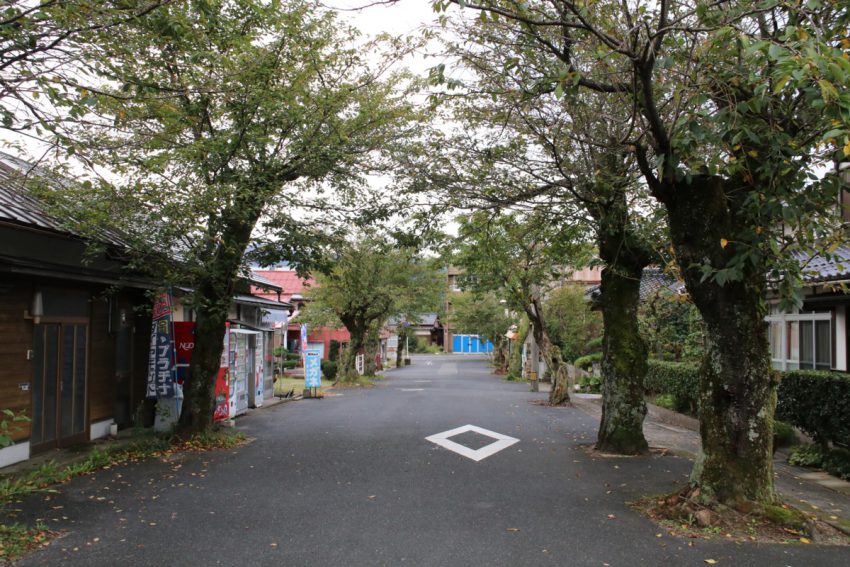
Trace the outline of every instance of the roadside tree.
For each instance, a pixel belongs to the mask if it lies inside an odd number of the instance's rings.
[[[342,243],[328,259],[328,264],[322,272],[316,274],[316,286],[310,290],[311,301],[305,311],[304,319],[316,324],[334,326],[341,323],[349,332],[351,337],[349,345],[341,359],[338,375],[341,381],[356,381],[359,377],[355,365],[355,357],[366,349],[370,334],[374,337],[389,318],[412,321],[423,313],[436,311],[441,303],[445,283],[433,263],[409,248],[396,248],[389,242],[370,235],[353,242]]]
[[[569,402],[569,379],[561,351],[551,338],[549,316],[544,306],[545,295],[561,270],[570,270],[569,265],[581,265],[588,260],[586,244],[580,241],[581,233],[574,225],[553,224],[543,216],[531,213],[478,211],[460,218],[459,232],[455,244],[454,261],[475,277],[473,289],[492,292],[504,297],[512,310],[523,312],[529,319],[533,336],[552,376],[553,385],[549,400],[551,405],[562,405]]]
[[[612,110],[633,120],[633,130],[623,142],[636,160],[653,197],[666,208],[673,249],[689,293],[706,324],[707,346],[700,382],[700,419],[703,451],[692,473],[693,496],[741,505],[747,501],[767,504],[774,501],[771,442],[777,379],[770,367],[764,324],[766,287],[772,279],[792,303],[801,301],[795,290],[801,268],[787,251],[808,245],[830,255],[829,227],[821,213],[835,203],[837,183],[829,177],[819,182],[811,173],[814,167],[850,156],[850,91],[840,89],[850,75],[846,37],[850,8],[838,2],[762,2],[710,3],[667,0],[630,3],[605,0],[591,4],[570,1],[510,3],[484,1],[457,3],[510,23],[532,48],[556,64],[557,72],[541,78],[537,87],[563,93],[587,90],[605,96]]]
[[[370,200],[359,196],[365,173],[382,167],[381,152],[413,132],[417,115],[408,103],[410,79],[389,72],[392,56],[373,69],[362,55],[364,49],[379,52],[385,43],[357,46],[355,34],[312,0],[212,0],[201,2],[171,2],[144,16],[127,21],[120,34],[99,34],[99,52],[109,54],[95,64],[102,82],[77,136],[86,138],[86,157],[108,171],[100,181],[63,192],[81,225],[96,230],[104,223],[120,227],[138,255],[132,259],[162,280],[191,288],[190,306],[197,312],[197,340],[187,380],[180,426],[188,430],[204,430],[212,425],[213,381],[219,362],[228,309],[246,266],[249,243],[258,236],[258,222],[263,217],[262,230],[271,236],[250,250],[266,259],[284,254],[295,263],[306,263],[321,246],[321,226],[331,227],[334,216],[311,217],[310,212],[345,211],[349,204]],[[392,41],[386,47],[394,52],[405,47]]]

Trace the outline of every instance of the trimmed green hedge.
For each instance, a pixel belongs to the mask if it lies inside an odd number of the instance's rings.
[[[695,364],[648,360],[648,370],[645,383],[645,389],[652,394],[668,394],[673,396],[673,410],[694,415],[696,414],[698,407],[699,377],[699,366]]]
[[[790,423],[809,435],[817,442],[823,444],[830,442],[846,445],[850,444],[850,375],[836,372],[799,370],[786,372],[782,377],[778,390],[777,417]]]
[[[831,442],[846,446],[850,444],[850,375],[844,373],[823,371],[798,370],[782,373],[778,394],[776,417],[800,429],[821,444]],[[698,407],[699,377],[699,366],[695,364],[650,360],[645,385],[648,393],[659,395],[672,394],[675,410],[696,415]]]
[[[323,360],[321,363],[321,369],[325,379],[329,381],[333,381],[337,377],[338,365],[337,361],[327,360]]]
[[[595,352],[578,358],[574,361],[574,365],[582,369],[589,369],[594,362],[601,362],[604,353],[599,352]]]

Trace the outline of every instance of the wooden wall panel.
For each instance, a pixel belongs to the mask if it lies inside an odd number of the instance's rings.
[[[98,422],[113,417],[115,398],[115,382],[114,378],[115,366],[114,338],[109,332],[109,302],[95,293],[91,303],[91,320],[89,328],[89,358],[88,381],[89,417],[90,422]]]
[[[4,274],[0,279],[0,410],[9,409],[15,412],[25,410],[28,417],[31,417],[31,391],[21,389],[20,384],[30,384],[32,380],[32,362],[27,359],[27,351],[33,348],[33,322],[24,318],[24,311],[29,309],[32,298],[32,288],[24,282],[8,281]],[[21,422],[15,425],[21,428],[11,436],[17,441],[29,438],[31,425],[27,422]]]

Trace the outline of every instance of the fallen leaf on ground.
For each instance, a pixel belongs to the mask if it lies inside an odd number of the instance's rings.
[[[811,544],[811,540],[807,539],[809,538],[801,537],[799,541],[804,544]]]
[[[518,528],[507,528],[507,531],[512,532],[518,532],[521,530]]]
[[[705,559],[704,561],[705,563],[713,565],[717,563],[717,560],[713,559]]]

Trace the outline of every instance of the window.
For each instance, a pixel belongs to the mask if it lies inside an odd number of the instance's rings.
[[[832,334],[831,323],[832,317],[830,312],[780,313],[777,309],[773,309],[767,318],[771,357],[774,368],[781,370],[807,369],[830,370],[832,357]]]

